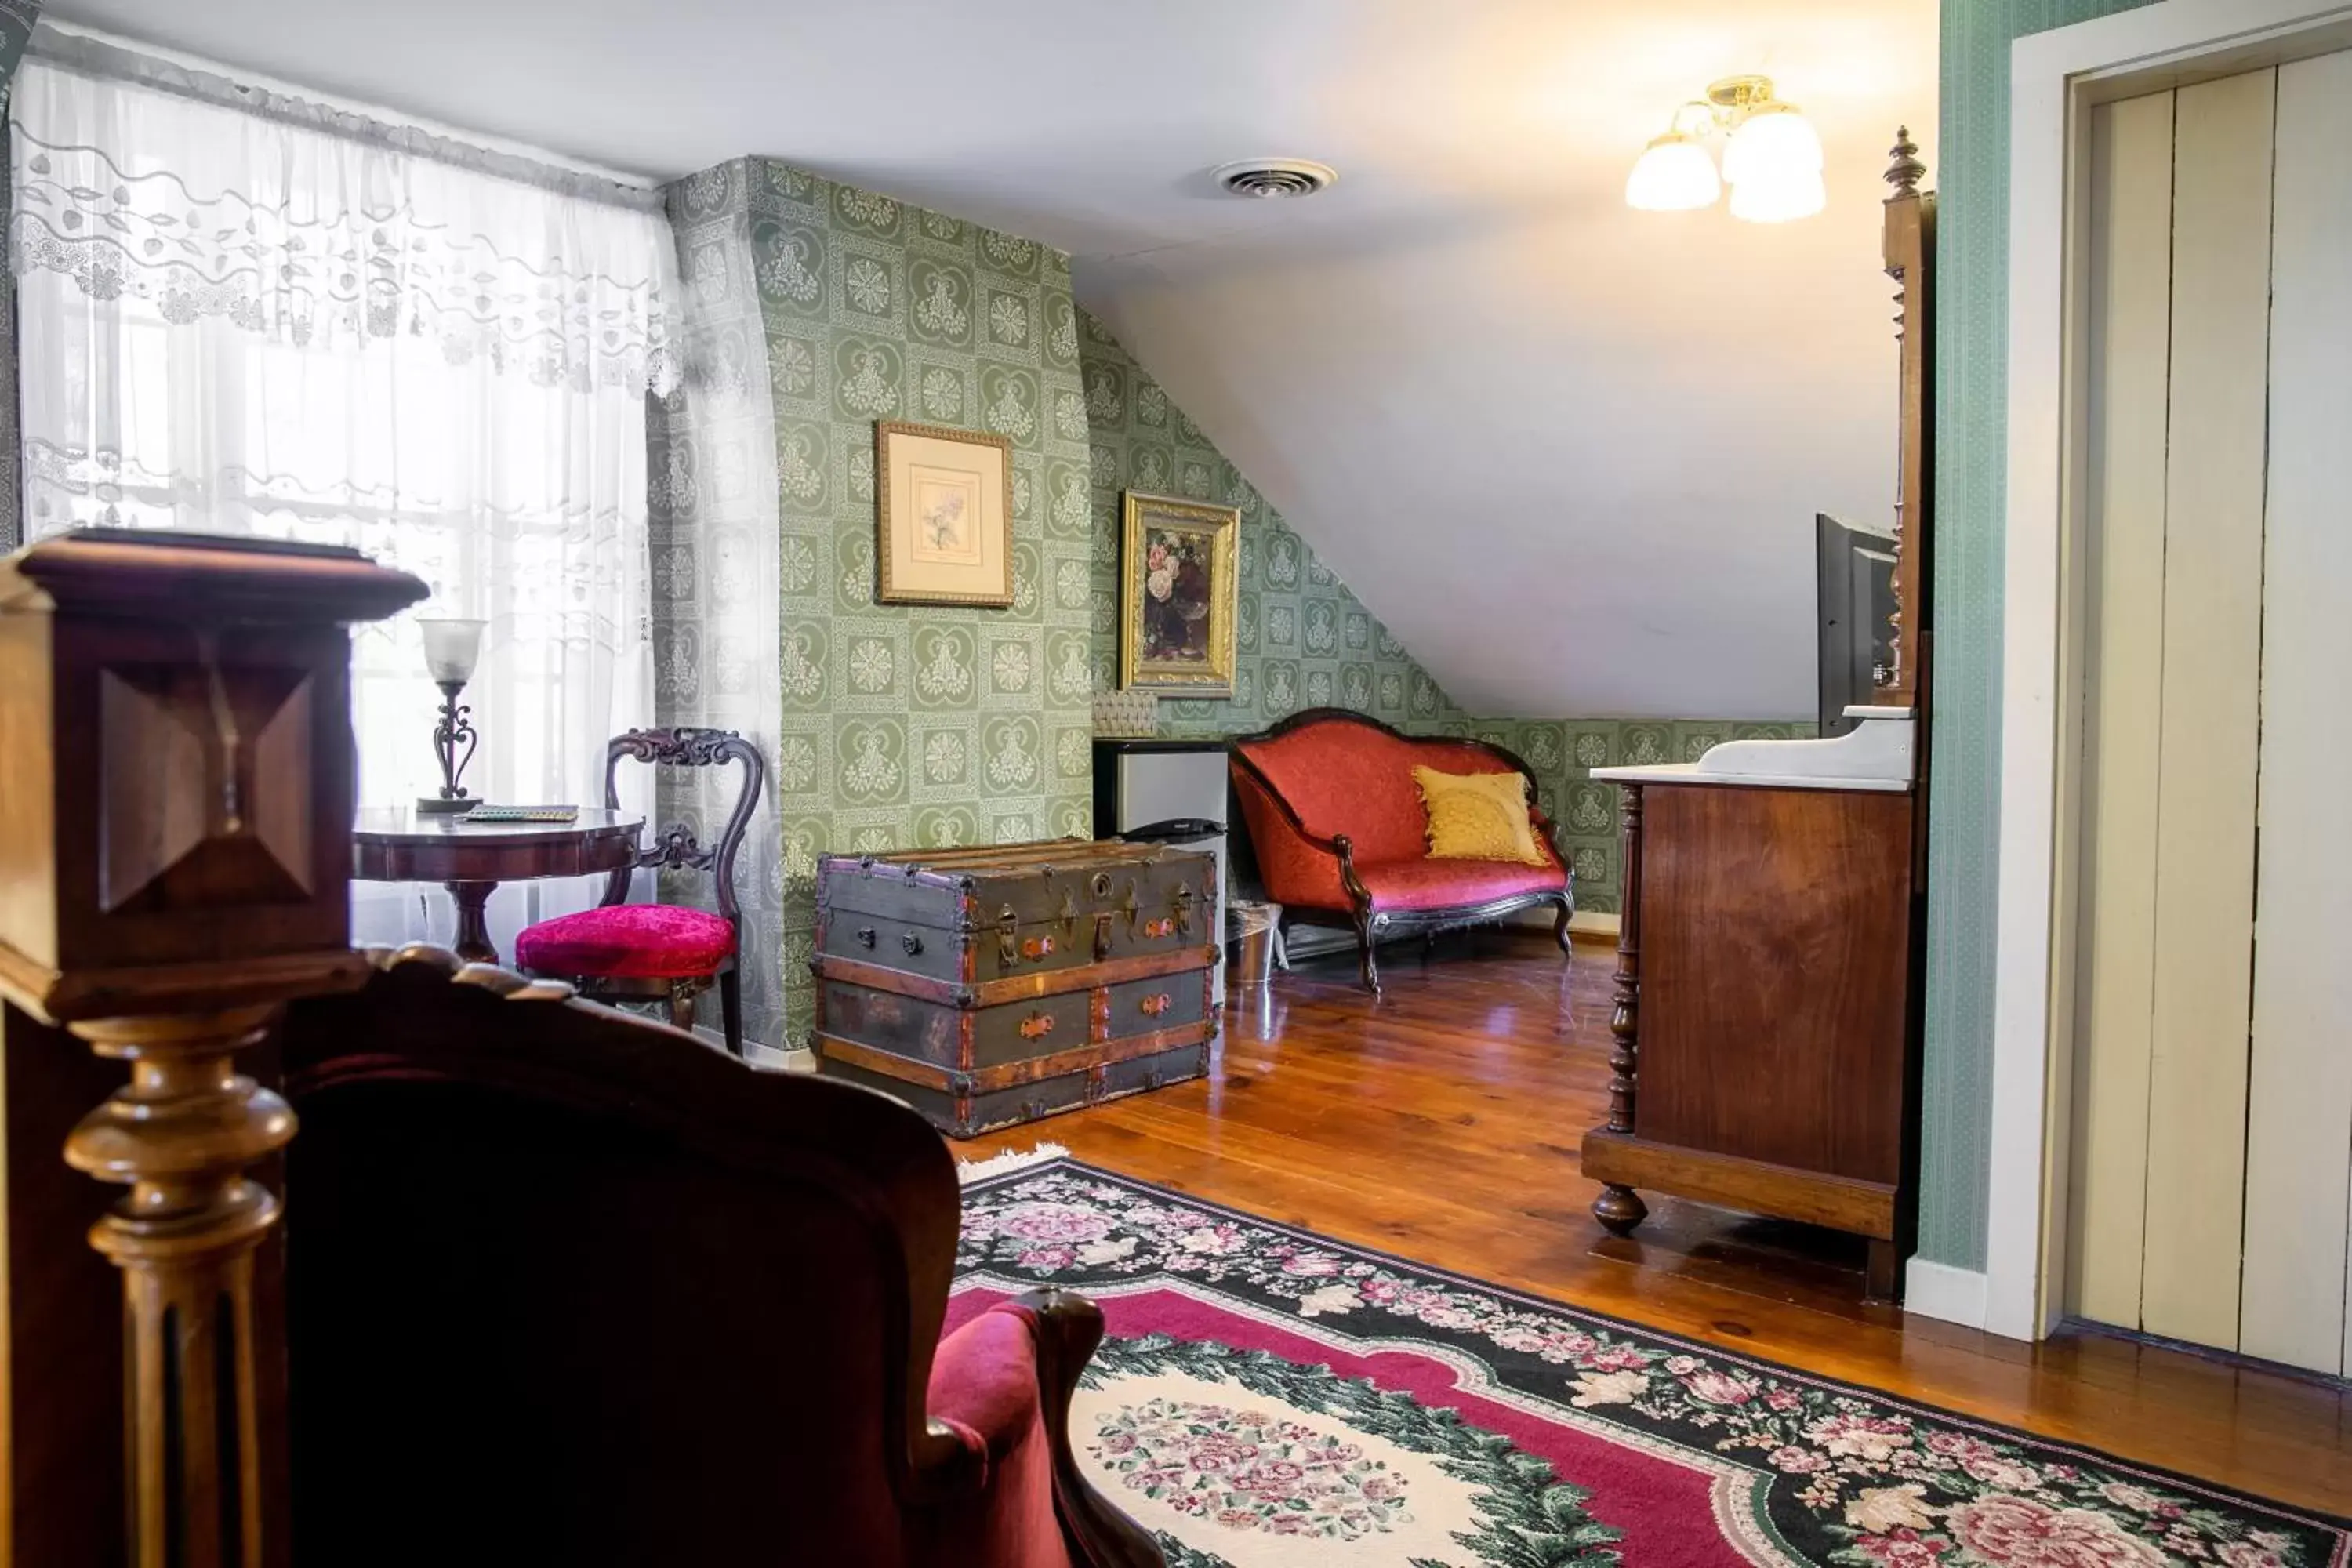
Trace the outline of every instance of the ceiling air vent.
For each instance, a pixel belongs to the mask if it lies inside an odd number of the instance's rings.
[[[1339,177],[1336,171],[1327,164],[1309,160],[1288,158],[1260,158],[1230,163],[1216,169],[1213,174],[1224,190],[1234,195],[1268,199],[1304,197],[1324,190]]]

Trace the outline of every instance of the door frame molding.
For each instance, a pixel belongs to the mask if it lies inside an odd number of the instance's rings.
[[[2352,47],[2352,5],[2341,0],[2164,0],[2158,4],[2014,39],[2011,47],[2006,510],[1998,879],[1983,1328],[2020,1340],[2042,1338],[2063,1315],[2079,846],[2084,592],[2081,452],[2084,442],[2088,111],[2097,104]]]

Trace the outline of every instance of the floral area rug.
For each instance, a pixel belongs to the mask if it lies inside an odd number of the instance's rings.
[[[970,1179],[950,1323],[1043,1283],[1080,1290],[1104,1307],[1109,1333],[1076,1401],[1072,1442],[1099,1487],[1160,1537],[1172,1568],[1727,1568],[1738,1564],[1906,1568],[2348,1568],[2352,1529],[2328,1519],[1428,1269],[1063,1160]]]

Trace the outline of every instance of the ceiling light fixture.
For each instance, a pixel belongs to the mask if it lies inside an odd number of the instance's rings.
[[[1732,216],[1748,221],[1775,223],[1811,216],[1824,207],[1823,155],[1819,136],[1796,106],[1775,98],[1769,78],[1751,75],[1723,79],[1710,85],[1706,100],[1685,103],[1675,111],[1667,132],[1651,141],[1628,177],[1625,195],[1630,206],[1651,211],[1691,210],[1713,205],[1728,182]],[[1720,177],[1703,143],[1708,133],[1728,132]]]

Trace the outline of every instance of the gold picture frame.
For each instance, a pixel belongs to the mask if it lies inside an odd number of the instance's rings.
[[[1226,699],[1233,695],[1236,657],[1239,509],[1129,490],[1124,496],[1120,587],[1121,639],[1120,686],[1180,698]]]
[[[1003,436],[887,420],[877,424],[877,603],[1006,608],[1013,603],[1011,440]]]

